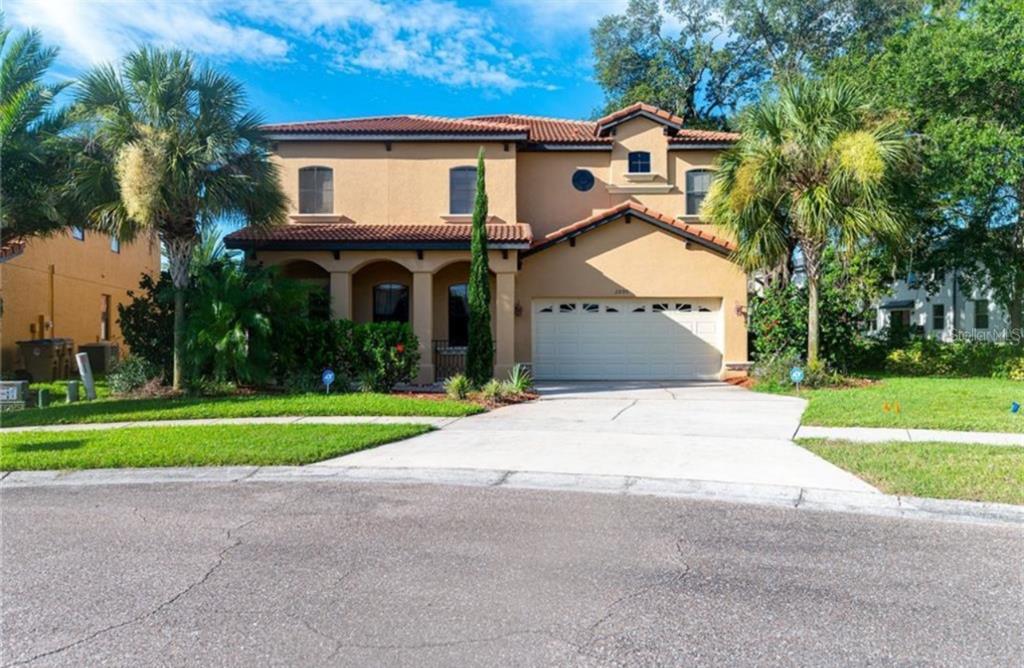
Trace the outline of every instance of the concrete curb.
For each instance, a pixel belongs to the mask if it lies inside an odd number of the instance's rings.
[[[998,523],[1024,526],[1024,506],[884,495],[876,492],[856,492],[809,488],[680,479],[645,478],[497,470],[404,468],[330,467],[312,465],[265,467],[250,466],[143,469],[112,469],[73,471],[14,471],[0,476],[0,491],[28,488],[86,485],[125,485],[208,482],[215,483],[299,482],[304,481],[397,483],[402,484],[432,484],[667,497],[783,507],[812,512],[843,512],[892,517],[978,523]]]
[[[128,422],[88,423],[31,426],[4,428],[0,429],[0,434],[27,432],[57,432],[160,427],[224,425],[280,425],[303,424],[339,425],[356,424],[423,424],[441,428],[461,419],[460,417],[397,416],[269,416],[265,417],[219,418],[205,418],[170,420],[155,420]]]
[[[915,429],[887,428],[800,426],[793,438],[818,438],[867,443],[873,443],[893,441],[900,442],[937,442],[1013,446],[1024,446],[1024,434],[993,432],[979,432]]]

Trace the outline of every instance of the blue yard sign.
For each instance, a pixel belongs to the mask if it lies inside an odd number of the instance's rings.
[[[330,385],[334,382],[335,378],[335,373],[330,369],[325,369],[322,373],[322,381],[326,388],[326,393],[329,393],[330,389]]]
[[[1015,401],[1011,402],[1011,413],[1015,414],[1020,413],[1021,409],[1021,404]]]
[[[798,385],[805,379],[805,374],[802,368],[798,367],[793,367],[790,371],[790,378],[793,383]]]

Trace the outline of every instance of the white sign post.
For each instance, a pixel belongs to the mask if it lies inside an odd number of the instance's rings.
[[[94,381],[87,353],[79,353],[75,356],[80,376],[85,388],[86,398],[89,400],[94,400],[97,398]]]

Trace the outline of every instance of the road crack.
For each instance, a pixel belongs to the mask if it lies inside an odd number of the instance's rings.
[[[611,421],[614,421],[620,417],[623,413],[632,408],[638,403],[638,400],[632,400],[632,402],[618,411],[612,418]]]

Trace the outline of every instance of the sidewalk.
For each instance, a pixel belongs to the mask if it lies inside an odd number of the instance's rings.
[[[125,422],[64,424],[56,425],[40,425],[0,429],[0,434],[23,432],[56,432],[118,429],[138,427],[155,427],[225,425],[292,424],[326,424],[333,425],[356,424],[425,424],[439,429],[463,418],[459,417],[398,416],[274,416],[268,417],[214,418],[139,421]]]
[[[895,441],[902,442],[939,442],[1011,446],[1024,446],[1024,434],[1018,433],[979,432],[915,429],[881,428],[800,426],[793,439],[808,438],[817,438],[872,443]]]

